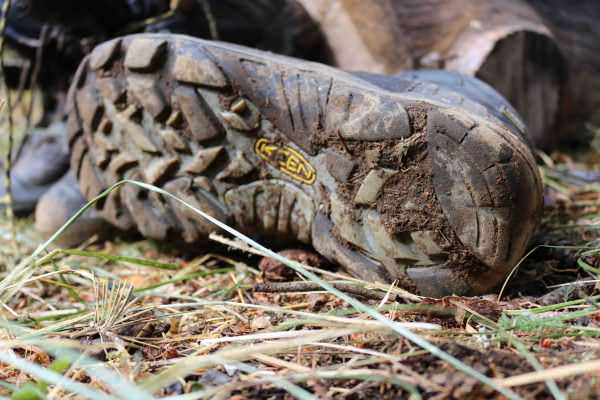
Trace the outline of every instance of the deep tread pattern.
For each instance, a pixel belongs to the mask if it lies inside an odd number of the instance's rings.
[[[102,96],[107,99],[113,103],[118,103],[124,100],[126,95],[125,87],[122,83],[111,78],[107,77],[108,78],[97,78],[97,85],[99,89]]]
[[[370,280],[399,280],[428,294],[483,292],[497,282],[521,255],[534,230],[541,210],[541,182],[532,156],[517,127],[504,125],[477,101],[434,81],[412,82],[402,90],[385,90],[377,82],[325,67],[226,44],[203,41],[175,35],[134,35],[101,45],[82,64],[69,95],[69,134],[72,167],[88,200],[122,179],[138,179],[163,188],[193,207],[250,233],[292,239],[313,245],[327,257],[342,263],[354,273]],[[434,270],[442,277],[449,272],[439,257],[448,241],[437,238],[432,226],[419,226],[407,232],[391,232],[386,225],[382,194],[407,187],[392,186],[403,173],[406,150],[418,142],[422,159],[431,164],[433,178],[423,180],[423,192],[432,194],[436,216],[444,218],[461,253],[467,250],[490,269],[489,282],[466,282],[460,279],[436,280]],[[107,220],[122,229],[136,228],[146,237],[194,242],[204,239],[216,228],[176,200],[149,193],[136,186],[125,185],[97,205]]]
[[[509,127],[523,141],[528,142],[526,127],[518,113],[505,98],[484,82],[476,78],[448,71],[428,70],[402,72],[397,78],[409,80],[413,82],[406,91],[419,93],[424,86],[437,87],[436,97],[443,102],[449,105],[462,107],[478,115],[494,117]]]
[[[400,138],[410,133],[408,114],[396,98],[380,92],[374,93],[373,88],[365,87],[359,89],[355,86],[329,76],[292,65],[281,66],[276,63],[267,63],[251,59],[233,51],[225,51],[220,48],[210,48],[213,55],[221,60],[220,64],[229,76],[244,76],[248,78],[236,82],[244,94],[248,95],[252,103],[259,105],[268,103],[268,107],[261,107],[261,112],[273,125],[286,134],[288,138],[305,151],[312,155],[316,154],[316,149],[311,139],[315,131],[320,131],[326,136],[340,134],[344,139],[372,141]]]
[[[275,232],[286,235],[290,232],[301,242],[310,243],[311,227],[315,212],[312,200],[304,193],[290,184],[283,181],[270,180],[246,185],[230,190],[225,197],[225,203],[235,216],[236,224],[247,231],[270,232]]]
[[[124,62],[124,65],[132,71],[148,72],[160,66],[165,60],[165,54],[167,46],[167,42],[164,40],[140,37],[132,40],[127,50]]]
[[[463,243],[467,244],[478,258],[490,266],[499,267],[519,261],[508,259],[524,252],[523,244],[534,232],[541,208],[541,185],[536,168],[527,152],[527,146],[510,135],[498,133],[494,142],[489,141],[488,132],[474,126],[469,130],[450,115],[431,110],[428,117],[429,143],[433,165],[433,182],[441,205],[451,225]]]
[[[118,54],[120,47],[121,43],[121,39],[115,39],[104,43],[98,46],[90,57],[89,66],[92,70],[96,70],[107,67],[109,63],[111,63]]]
[[[393,77],[361,72],[354,74],[380,87],[400,93],[415,95],[424,99],[434,100],[452,107],[459,107],[470,113],[489,119],[494,119],[510,129],[521,140],[529,144],[529,140],[524,123],[510,103],[491,87],[477,78],[466,76],[446,70],[420,70],[416,71],[405,71]]]
[[[80,90],[77,94],[77,98],[78,110],[84,125],[91,130],[95,130],[100,122],[104,111],[103,107],[100,103],[98,97],[89,90]]]
[[[147,111],[156,119],[165,114],[169,107],[164,94],[158,86],[158,84],[152,76],[145,76],[141,74],[137,75],[132,74],[127,79],[127,85],[129,89],[129,93],[141,104],[143,108]]]
[[[175,79],[182,83],[186,83],[211,87],[216,88],[223,88],[227,86],[228,82],[225,76],[213,61],[208,58],[199,59],[195,57],[191,57],[183,52],[177,56],[173,68],[173,75]]]
[[[82,194],[89,199],[93,199],[106,189],[106,185],[102,177],[98,173],[91,159],[90,153],[88,151],[83,157],[79,172]]]
[[[225,131],[208,105],[196,89],[191,87],[184,87],[182,86],[175,89],[173,103],[179,106],[193,136],[200,142],[204,142],[209,140],[218,139]]]
[[[145,236],[153,239],[162,240],[166,239],[169,227],[176,223],[160,198],[154,193],[148,193],[139,187],[132,185],[126,185],[121,190],[121,196],[124,204],[129,211],[140,233]],[[142,177],[137,173],[128,176],[132,179],[142,180]]]

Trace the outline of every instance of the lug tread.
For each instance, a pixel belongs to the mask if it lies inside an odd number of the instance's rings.
[[[172,35],[133,35],[120,40],[118,50],[107,47],[94,50],[89,60],[83,62],[70,94],[69,134],[73,167],[86,198],[92,197],[121,179],[138,179],[157,185],[208,215],[252,233],[291,238],[317,246],[328,257],[345,263],[355,274],[366,265],[373,269],[371,279],[401,279],[387,259],[370,259],[375,253],[359,246],[366,243],[393,262],[414,253],[413,262],[432,262],[411,244],[395,245],[405,239],[386,231],[379,209],[381,196],[400,182],[402,158],[390,158],[391,148],[386,148],[386,160],[374,151],[372,159],[367,153],[394,142],[403,145],[417,137],[427,145],[426,157],[433,165],[433,188],[427,184],[459,239],[470,246],[469,251],[491,268],[512,264],[507,259],[523,252],[523,247],[532,233],[531,223],[517,233],[515,219],[534,220],[526,213],[537,213],[542,207],[536,195],[541,192],[541,182],[530,150],[519,135],[487,119],[480,104],[432,82],[417,85],[412,92],[423,93],[424,101],[381,89],[367,81],[323,66],[307,64],[248,49]],[[123,229],[137,228],[143,235],[157,239],[182,239],[190,243],[205,239],[217,228],[176,201],[127,184],[98,205],[107,220]],[[306,169],[305,161],[319,177],[313,186],[284,168]],[[315,228],[318,214],[336,225],[327,246],[312,242],[324,238],[320,229],[331,229],[325,222]],[[255,146],[258,137],[269,142],[262,150]],[[419,240],[439,252],[432,238]],[[415,111],[424,112],[416,129]],[[513,204],[524,204],[523,210],[513,210]],[[365,152],[360,164],[355,151]],[[342,199],[342,186],[351,188]],[[371,227],[369,238],[362,222]]]

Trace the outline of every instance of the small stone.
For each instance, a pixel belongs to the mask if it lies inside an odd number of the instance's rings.
[[[253,331],[255,331],[263,329],[270,328],[272,325],[269,318],[266,316],[260,316],[251,320],[250,326]]]
[[[327,152],[325,159],[326,166],[329,173],[335,180],[341,183],[347,182],[351,175],[356,165],[354,161],[350,160],[335,152]]]
[[[367,176],[363,181],[355,196],[354,203],[357,204],[368,205],[374,203],[378,197],[381,189],[387,180],[392,176],[398,172],[398,171],[387,169],[374,169],[369,172]]]

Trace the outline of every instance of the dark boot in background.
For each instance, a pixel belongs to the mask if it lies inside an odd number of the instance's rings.
[[[64,224],[84,206],[87,202],[79,190],[79,186],[72,173],[67,173],[42,196],[35,210],[35,228],[46,240],[60,229]],[[94,236],[106,239],[107,233],[111,231],[110,226],[93,206],[74,221],[54,243],[54,245],[69,247],[77,246]]]
[[[15,158],[11,171],[12,191],[12,205],[16,215],[27,215],[33,211],[37,202],[52,186],[58,180],[66,173],[69,167],[69,152],[64,132],[65,128],[64,124],[55,124],[50,127],[39,132],[34,130],[26,139]],[[5,196],[4,171],[0,171],[0,197]],[[4,208],[5,204],[0,207]]]
[[[19,59],[7,69],[7,82],[12,89],[30,90],[35,87],[40,88],[43,96],[43,115],[35,132],[30,132],[28,142],[23,144],[23,156],[16,161],[13,171],[13,205],[20,216],[31,213],[38,199],[66,172],[68,163],[63,119],[66,93],[79,62],[96,44],[112,37],[133,32],[171,32],[238,43],[283,54],[313,59],[324,59],[326,54],[318,27],[296,0],[215,0],[205,1],[133,0],[98,0],[92,1],[70,0],[15,0],[9,12],[6,32],[8,44]],[[50,130],[47,136],[36,137],[45,130]],[[0,0],[1,8],[5,1]]]

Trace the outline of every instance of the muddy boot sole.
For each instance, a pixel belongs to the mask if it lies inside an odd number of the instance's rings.
[[[394,93],[361,78],[330,67],[227,44],[174,35],[134,35],[101,44],[80,66],[69,95],[69,135],[73,169],[88,200],[122,178],[135,179],[159,186],[192,205],[248,234],[294,240],[313,245],[322,255],[343,265],[349,272],[366,280],[393,281],[425,295],[474,294],[492,290],[520,259],[538,223],[542,207],[542,187],[534,157],[518,131],[490,116],[469,110],[462,95]],[[108,221],[122,229],[137,228],[143,235],[156,239],[182,240],[192,243],[205,239],[216,227],[175,202],[130,185],[115,191],[97,207]]]

